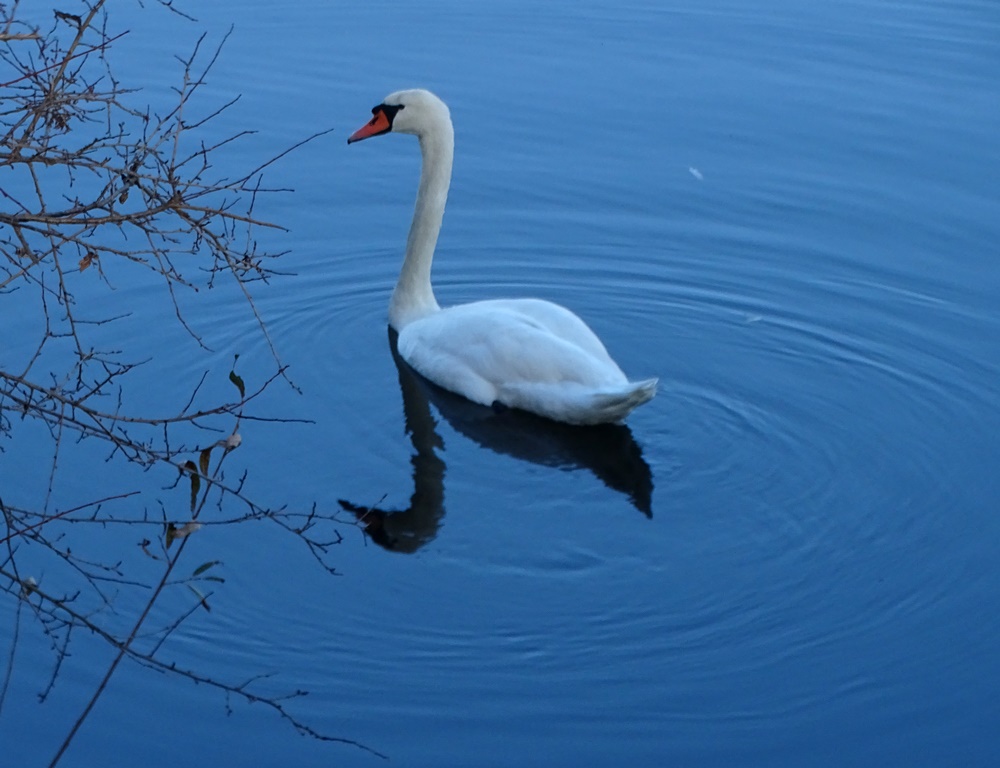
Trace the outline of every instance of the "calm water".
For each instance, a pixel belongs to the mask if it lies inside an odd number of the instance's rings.
[[[258,303],[301,396],[277,384],[265,408],[315,423],[248,427],[236,455],[258,497],[270,504],[379,507],[370,539],[346,525],[330,577],[274,525],[215,529],[190,543],[191,564],[220,558],[227,582],[166,649],[168,657],[234,681],[269,672],[268,691],[309,690],[291,709],[306,722],[389,754],[394,765],[995,765],[1000,759],[999,569],[1000,206],[1000,9],[993,0],[734,3],[456,2],[301,3],[215,2],[195,26],[127,6],[111,21],[134,31],[117,55],[154,101],[177,76],[171,61],[206,27],[215,39],[237,24],[204,98],[244,97],[211,131],[260,130],[226,160],[241,168],[323,127],[337,131],[288,157],[266,179],[297,191],[265,202],[262,213],[291,227],[283,269],[295,274],[257,291]],[[660,376],[661,393],[620,428],[585,432],[493,415],[429,388],[395,365],[384,319],[410,216],[420,158],[412,138],[392,136],[348,148],[344,141],[388,91],[420,84],[449,101],[457,131],[455,175],[434,275],[440,302],[532,294],[564,303],[589,321],[630,376]],[[236,704],[230,717],[220,693],[124,666],[75,742],[66,764],[380,765],[360,750],[303,739],[267,709]],[[179,402],[202,369],[224,372],[236,351],[246,378],[266,369],[269,353],[240,299],[220,291],[187,302],[214,353],[206,356],[183,337],[154,286],[121,284],[115,297],[136,311],[128,340],[160,349],[148,373],[150,407]],[[27,623],[0,730],[9,765],[46,764],[98,679],[108,651],[82,638],[50,701],[39,706],[33,669],[49,670],[53,654]],[[0,465],[5,495],[42,493],[24,482],[36,457],[8,447]],[[69,499],[96,495],[86,472],[70,473],[59,492]],[[141,477],[158,499],[172,479]],[[180,593],[164,616],[189,604]]]

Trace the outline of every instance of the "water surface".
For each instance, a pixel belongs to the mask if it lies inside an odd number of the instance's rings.
[[[274,527],[226,528],[192,542],[192,555],[223,559],[227,584],[173,642],[172,655],[230,680],[273,671],[273,690],[309,689],[293,710],[307,721],[380,750],[402,765],[992,765],[1000,752],[998,574],[1000,275],[997,266],[1000,148],[1000,18],[991,2],[732,3],[464,3],[440,1],[420,5],[216,3],[198,13],[215,38],[237,22],[205,97],[245,94],[214,130],[259,129],[225,162],[244,163],[331,125],[336,132],[301,149],[270,171],[269,182],[296,190],[266,203],[266,215],[291,227],[282,268],[294,274],[256,292],[271,333],[302,394],[275,388],[268,408],[315,423],[248,427],[238,454],[256,492],[274,505],[377,508],[367,536],[347,524],[332,578]],[[384,320],[414,197],[420,157],[410,137],[389,136],[348,148],[343,142],[387,92],[412,85],[432,88],[450,104],[457,131],[455,175],[433,277],[441,303],[535,294],[566,305],[588,320],[629,375],[661,377],[661,393],[617,431],[573,434],[529,419],[501,418],[428,387],[395,364]],[[122,668],[74,745],[70,762],[118,763],[124,753],[153,766],[186,761],[265,765],[380,764],[368,753],[302,738],[267,710],[239,705],[228,718],[220,695],[136,668]],[[135,308],[135,339],[163,328],[148,400],[177,399],[189,378],[240,355],[245,377],[266,368],[269,351],[235,292],[189,303],[213,355],[193,351],[149,286],[123,284],[117,293]],[[28,667],[52,663],[48,648],[24,646],[0,734],[17,765],[41,764],[89,694],[106,652],[83,644],[49,703],[37,706]],[[111,18],[135,31],[121,47],[122,62],[179,52],[198,28],[127,7]],[[148,98],[159,98],[177,71],[149,68]],[[8,486],[27,459],[8,449],[2,469]]]

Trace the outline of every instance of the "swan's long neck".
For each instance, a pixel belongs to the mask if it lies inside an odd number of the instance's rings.
[[[414,214],[408,236],[404,262],[390,303],[389,324],[398,331],[410,322],[439,310],[431,284],[431,269],[434,252],[441,226],[450,183],[454,148],[454,133],[450,118],[446,116],[419,136],[422,155],[422,168]]]

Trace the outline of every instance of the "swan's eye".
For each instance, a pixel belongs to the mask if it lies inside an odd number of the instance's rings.
[[[382,104],[375,108],[383,113],[391,125],[397,113],[403,109],[405,105],[396,105]]]

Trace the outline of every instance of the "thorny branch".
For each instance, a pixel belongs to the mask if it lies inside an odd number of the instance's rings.
[[[111,646],[114,659],[50,762],[56,766],[124,660],[221,690],[227,698],[266,704],[301,733],[374,751],[352,740],[321,733],[292,715],[283,702],[303,694],[265,695],[250,681],[230,684],[163,658],[165,643],[197,610],[211,608],[197,584],[221,584],[211,560],[185,574],[185,545],[198,528],[266,520],[297,537],[327,572],[336,573],[327,556],[342,537],[335,526],[352,523],[314,508],[304,512],[261,505],[248,494],[246,469],[230,480],[223,469],[240,442],[240,425],[256,421],[289,422],[252,412],[264,391],[280,378],[291,384],[249,289],[272,280],[277,254],[258,244],[258,231],[283,230],[258,216],[254,207],[266,189],[261,174],[273,163],[325,131],[306,138],[245,173],[228,176],[216,170],[216,156],[250,131],[208,141],[198,137],[238,99],[195,118],[196,100],[223,47],[208,51],[204,34],[180,63],[180,83],[168,108],[161,112],[139,103],[135,92],[116,79],[110,50],[127,33],[110,31],[105,0],[69,0],[46,16],[27,18],[18,0],[0,4],[0,291],[5,326],[0,334],[0,455],[16,444],[25,425],[47,434],[52,450],[40,506],[14,497],[22,488],[0,490],[0,594],[15,603],[12,646],[0,680],[0,715],[7,698],[23,621],[32,616],[53,649],[56,663],[39,698],[46,699],[67,659],[76,629]],[[180,297],[229,280],[241,294],[273,356],[274,370],[249,390],[234,367],[227,375],[239,395],[224,402],[206,401],[203,375],[179,408],[156,414],[131,409],[134,372],[152,359],[132,360],[105,340],[127,313],[112,310],[102,292],[138,272],[160,282],[164,301],[197,347],[208,347],[186,318]],[[83,444],[110,461],[173,477],[163,493],[191,492],[189,521],[172,521],[162,503],[145,500],[147,491],[129,487],[59,510],[57,503],[61,455]],[[73,543],[78,527],[138,532],[136,556],[108,562],[86,557]],[[165,626],[150,630],[147,626],[164,593],[179,588],[188,589],[194,600]],[[138,608],[125,627],[119,606],[125,594]],[[171,0],[155,0],[155,4],[190,20]],[[43,585],[33,575],[49,567]],[[154,568],[136,571],[136,560]],[[10,324],[16,316],[23,325],[15,331]]]

